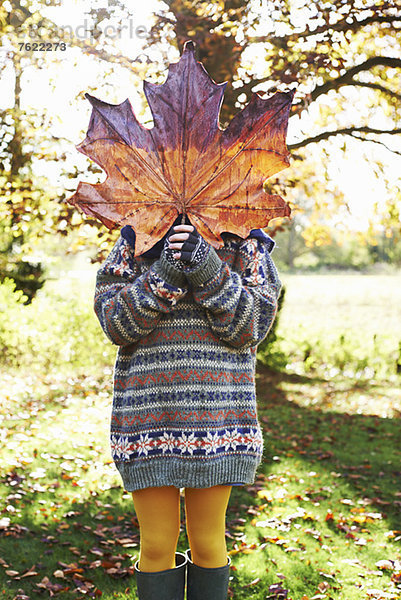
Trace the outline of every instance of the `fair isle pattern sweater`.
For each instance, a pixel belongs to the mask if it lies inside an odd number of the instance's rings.
[[[257,414],[255,375],[257,345],[267,336],[275,318],[282,285],[270,254],[276,243],[260,229],[245,240],[228,233],[223,234],[224,246],[217,250],[211,247],[206,262],[193,272],[185,274],[171,266],[162,255],[158,258],[135,257],[131,246],[122,233],[97,273],[94,309],[105,334],[118,349],[113,376],[114,381],[110,431],[111,454],[127,492],[149,487],[167,486],[204,488],[233,482],[252,483],[263,455],[263,437]]]

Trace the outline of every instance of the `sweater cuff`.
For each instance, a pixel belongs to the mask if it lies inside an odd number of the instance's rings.
[[[165,258],[163,254],[161,254],[160,258],[151,266],[157,274],[167,283],[173,286],[182,288],[186,287],[187,281],[184,273],[181,271],[173,267]]]
[[[216,276],[222,266],[223,262],[216,253],[215,249],[211,246],[209,253],[205,262],[201,264],[199,268],[193,271],[185,274],[190,282],[191,282],[193,286],[199,286],[204,284],[208,281]]]

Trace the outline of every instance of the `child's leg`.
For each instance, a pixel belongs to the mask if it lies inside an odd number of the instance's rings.
[[[140,528],[140,561],[138,567],[140,571],[154,572],[175,568],[175,555],[180,529],[180,489],[172,486],[146,488],[132,492],[133,501]]]
[[[225,538],[225,517],[232,486],[219,485],[208,488],[185,488],[186,529],[190,545],[192,562],[200,567],[215,568],[227,565],[227,550]]]

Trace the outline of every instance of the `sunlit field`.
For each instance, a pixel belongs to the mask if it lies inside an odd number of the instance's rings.
[[[320,275],[290,275],[285,273],[280,275],[286,288],[284,304],[280,314],[277,332],[281,337],[280,344],[284,352],[289,355],[289,360],[304,361],[303,367],[327,365],[329,369],[328,373],[334,375],[340,370],[350,375],[385,377],[395,373],[397,360],[401,364],[401,274],[391,275],[330,274]]]
[[[395,600],[401,595],[400,511],[400,376],[396,369],[400,331],[401,278],[382,275],[281,275],[285,288],[285,300],[279,319],[272,351],[280,367],[276,372],[259,361],[257,375],[258,416],[264,433],[265,451],[255,484],[233,489],[227,513],[226,542],[231,560],[229,598],[244,600],[288,600],[385,598]],[[1,323],[0,334],[7,343],[8,358],[0,370],[0,425],[2,449],[0,459],[2,513],[0,517],[0,594],[6,600],[55,596],[68,600],[84,595],[107,600],[137,597],[132,563],[139,557],[139,529],[130,493],[125,494],[110,455],[108,436],[112,393],[112,370],[117,349],[105,338],[92,310],[95,268],[83,279],[66,272],[62,279],[49,280],[30,306],[20,306],[10,287],[0,286],[0,300],[8,318]],[[184,501],[182,497],[181,532],[177,550],[182,551],[189,547],[185,529]]]

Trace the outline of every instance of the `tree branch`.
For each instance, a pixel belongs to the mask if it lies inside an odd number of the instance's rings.
[[[361,136],[352,135],[353,138],[363,141],[367,141],[380,144],[384,146],[387,150],[393,153],[397,154],[401,156],[401,151],[397,151],[390,148],[385,144],[379,140],[370,139],[359,137]],[[385,132],[383,133],[387,133],[389,132]]]
[[[337,89],[343,85],[358,84],[358,81],[353,80],[354,75],[362,71],[370,70],[373,66],[382,65],[395,68],[401,68],[401,59],[393,57],[376,56],[368,59],[364,62],[351,68],[338,78],[329,81],[317,87],[311,92],[310,97],[311,101],[313,101],[319,96],[326,93],[332,89]]]
[[[240,94],[245,93],[248,97],[248,95],[252,90],[252,88],[256,86],[267,81],[271,81],[271,76],[266,76],[259,79],[255,79],[243,84],[242,86],[238,87],[236,87],[234,91],[234,95],[235,95],[237,99]]]
[[[401,16],[381,16],[375,15],[359,21],[356,19],[349,23],[345,20],[350,17],[348,16],[334,24],[327,23],[324,25],[319,26],[312,30],[308,28],[302,32],[297,32],[282,36],[277,37],[272,35],[266,36],[254,36],[249,39],[251,43],[259,43],[269,41],[273,44],[281,47],[286,46],[289,41],[297,41],[301,38],[307,38],[307,37],[335,31],[340,32],[352,31],[354,32],[367,25],[374,23],[392,23],[396,21],[401,21]]]
[[[364,62],[351,68],[345,73],[336,79],[333,79],[317,87],[309,94],[308,103],[309,104],[321,95],[326,93],[332,89],[336,90],[345,85],[350,85],[362,87],[367,87],[381,91],[397,99],[401,99],[401,95],[376,83],[362,82],[353,79],[354,75],[362,71],[368,70],[377,65],[382,65],[396,68],[401,66],[401,59],[390,57],[371,57]],[[246,83],[243,86],[235,88],[235,95],[237,99],[240,94],[244,93],[248,96],[256,86],[267,81],[272,81],[271,76],[266,76],[257,80],[253,80]]]
[[[355,127],[345,128],[337,130],[324,132],[314,137],[307,138],[298,143],[292,144],[287,146],[290,151],[299,148],[304,147],[311,143],[316,143],[329,138],[329,137],[337,135],[348,135],[362,141],[371,141],[375,142],[377,140],[356,136],[353,134],[358,132],[362,133],[383,134],[389,134],[393,135],[401,133],[401,129],[385,130],[375,129],[365,126],[363,127]],[[400,154],[400,152],[389,149],[393,153]]]
[[[384,87],[379,84],[363,82],[359,82],[355,81],[351,84],[359,87],[366,87],[379,90],[386,94],[389,94],[390,96],[401,100],[401,94],[398,94],[389,89]]]
[[[97,56],[96,57],[109,63],[114,63],[118,65],[131,71],[135,71],[135,64],[137,61],[135,57],[135,59],[131,59],[121,54],[111,54],[102,48],[96,47],[88,43],[83,40],[74,40],[74,46],[79,46],[84,54]],[[145,54],[146,58],[145,62],[149,63],[151,62]]]

